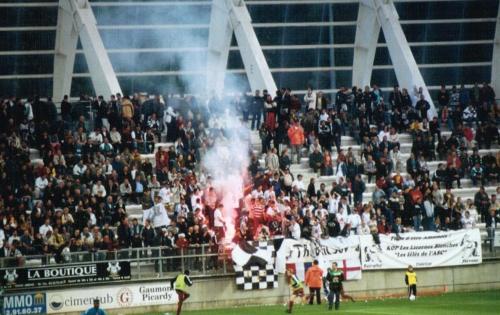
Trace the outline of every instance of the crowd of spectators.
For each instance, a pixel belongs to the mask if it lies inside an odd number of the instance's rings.
[[[472,200],[461,200],[452,190],[454,183],[460,188],[462,178],[470,178],[475,186],[498,184],[500,153],[479,156],[478,150],[499,144],[500,105],[495,102],[495,92],[487,85],[476,85],[471,89],[453,87],[449,92],[444,86],[436,96],[437,117],[433,117],[431,106],[421,90],[409,91],[395,87],[386,102],[380,88],[341,88],[331,102],[325,95],[310,88],[302,99],[286,88],[278,90],[274,98],[265,91],[249,96],[238,96],[229,101],[212,98],[203,103],[192,97],[172,98],[112,95],[110,99],[81,97],[80,101],[70,102],[66,96],[60,105],[60,116],[52,100],[8,98],[0,99],[0,253],[0,257],[14,257],[21,264],[28,255],[51,255],[58,263],[68,260],[68,252],[114,251],[118,249],[163,246],[163,255],[174,255],[180,252],[198,253],[203,245],[206,253],[216,253],[223,240],[227,219],[221,216],[221,193],[213,189],[211,177],[199,165],[220,132],[210,125],[210,117],[219,113],[221,102],[229,102],[259,134],[263,152],[253,152],[251,148],[233,148],[249,151],[248,186],[236,219],[236,240],[265,239],[272,237],[314,238],[427,230],[451,230],[474,227],[477,219],[470,214],[477,212],[482,221],[494,226],[499,217],[499,201],[481,187]],[[316,187],[314,178],[305,184],[301,175],[291,173],[292,162],[301,163],[303,157],[308,157],[310,169],[324,176],[332,176],[331,184]],[[399,135],[409,133],[413,140],[410,157],[403,160]],[[360,145],[359,150],[342,146],[342,135],[352,135]],[[127,213],[127,205],[140,205],[144,211],[139,219]],[[363,194],[373,179],[376,186],[370,202],[363,202]],[[428,163],[435,160],[441,161],[436,171],[431,172]],[[451,131],[451,136],[442,135],[443,127]],[[39,159],[33,159],[33,148],[39,153]]]

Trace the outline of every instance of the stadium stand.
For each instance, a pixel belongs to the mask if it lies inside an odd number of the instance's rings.
[[[357,89],[339,91],[333,103],[315,95],[313,89],[300,100],[287,89],[280,90],[274,100],[265,96],[250,96],[231,101],[246,118],[248,110],[258,120],[265,119],[251,134],[251,160],[248,170],[250,187],[238,217],[236,238],[251,240],[273,237],[317,238],[340,235],[471,228],[484,223],[490,209],[498,211],[497,190],[499,157],[498,144],[498,109],[492,89],[485,85],[450,94],[450,99],[460,99],[456,104],[445,104],[439,118],[429,123],[426,117],[425,101],[413,104],[396,90],[390,97],[390,112],[375,88],[364,93]],[[136,94],[133,98],[119,96],[107,102],[101,98],[61,104],[62,114],[58,119],[54,103],[49,100],[7,98],[2,101],[2,157],[2,253],[7,257],[17,257],[16,264],[23,264],[33,255],[52,255],[57,263],[67,261],[69,252],[111,251],[131,247],[166,246],[170,255],[205,244],[214,252],[223,238],[214,231],[214,213],[219,198],[210,189],[210,178],[201,170],[199,162],[204,150],[214,143],[217,131],[209,127],[208,118],[220,104],[212,99],[208,107],[196,106],[195,98],[169,99],[166,106],[160,97],[142,102]],[[96,118],[92,122],[84,118],[87,103]],[[166,207],[168,218],[151,210],[162,204]],[[299,147],[292,156],[287,148]],[[470,103],[474,109],[473,115],[467,114]]]

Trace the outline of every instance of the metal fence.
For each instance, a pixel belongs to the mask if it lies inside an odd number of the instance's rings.
[[[24,257],[11,258],[9,257],[0,259],[0,269],[9,270],[26,268],[66,266],[77,265],[96,262],[102,263],[113,262],[130,262],[132,279],[151,279],[172,276],[183,270],[189,269],[193,275],[225,275],[234,271],[230,259],[229,251],[222,247],[206,246],[189,247],[184,249],[173,249],[165,247],[149,247],[131,248],[112,251],[77,252],[65,253],[58,257],[52,255],[36,255]]]
[[[130,280],[139,280],[170,279],[183,270],[189,269],[193,276],[221,276],[234,274],[234,270],[230,255],[230,249],[222,247],[205,246],[191,247],[175,250],[165,247],[149,247],[131,248],[113,251],[77,252],[64,254],[56,260],[55,255],[42,255],[13,258],[0,258],[0,275],[15,270],[44,267],[75,267],[91,263],[106,263],[126,262],[130,263]],[[482,241],[483,260],[500,259],[500,248],[495,246],[487,239]]]

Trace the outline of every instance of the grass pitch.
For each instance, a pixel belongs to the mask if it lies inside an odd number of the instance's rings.
[[[315,305],[294,305],[293,314],[313,315],[330,314],[371,315],[400,315],[404,314],[417,315],[451,315],[474,314],[500,314],[499,306],[500,296],[500,291],[487,291],[485,292],[452,293],[436,296],[420,297],[415,301],[411,302],[406,299],[399,298],[381,300],[359,301],[355,303],[347,302],[342,303],[338,311],[333,310],[331,311],[327,310],[327,304]],[[182,314],[191,315],[254,315],[258,314],[265,315],[286,314],[284,305],[277,305],[275,306],[261,306],[237,307],[226,309],[220,309],[196,311],[183,311]],[[161,315],[157,313],[154,315]]]

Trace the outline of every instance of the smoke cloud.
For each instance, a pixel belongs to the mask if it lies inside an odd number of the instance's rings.
[[[202,99],[210,96],[205,89],[206,81],[207,55],[211,1],[206,5],[145,6],[107,7],[95,7],[94,10],[105,45],[109,49],[145,49],[149,52],[139,52],[129,51],[111,54],[111,59],[116,72],[182,71],[186,74],[173,76],[166,82],[160,76],[157,85],[151,87],[159,92],[177,93],[181,84],[185,87],[184,93],[201,95]],[[244,193],[243,189],[249,162],[248,150],[250,142],[250,130],[239,120],[237,111],[224,97],[218,104],[217,113],[211,113],[209,128],[211,135],[215,140],[202,159],[202,167],[212,178],[212,184],[223,204],[222,210],[227,225],[226,242],[232,240],[235,234],[236,209]],[[237,74],[226,74],[225,91],[214,91],[219,97],[228,94],[244,94],[249,85],[245,75]],[[108,25],[133,25],[148,25],[139,31],[132,28],[128,31],[121,30],[115,31],[105,29]],[[175,29],[163,26],[167,24],[176,24]],[[155,93],[155,91],[147,90],[144,92]],[[125,91],[129,93],[142,91]]]
[[[102,38],[106,48],[111,51],[110,56],[115,72],[131,72],[180,71],[184,73],[166,76],[157,76],[157,82],[151,83],[151,77],[144,77],[138,76],[131,79],[138,83],[133,85],[151,87],[143,92],[156,93],[176,93],[180,92],[205,96],[209,96],[205,89],[206,80],[207,54],[211,5],[210,1],[205,4],[189,5],[185,4],[162,6],[95,6],[93,10],[96,17]],[[239,74],[228,74],[226,78],[226,84],[225,93],[247,92],[248,82],[245,75]],[[114,49],[125,49],[124,52],[113,52]],[[125,29],[112,29],[119,26]],[[130,94],[137,91],[125,91]],[[223,91],[216,91],[221,96]]]
[[[226,238],[226,242],[231,241],[235,234],[235,220],[237,216],[236,209],[240,206],[240,201],[244,196],[244,186],[247,175],[247,170],[249,163],[249,159],[248,150],[250,142],[250,132],[247,126],[242,123],[231,109],[227,108],[222,115],[212,118],[211,123],[212,127],[216,130],[222,130],[216,137],[214,144],[207,152],[202,161],[203,168],[208,172],[212,178],[212,183],[214,188],[220,197],[223,207],[222,211],[227,224]]]

